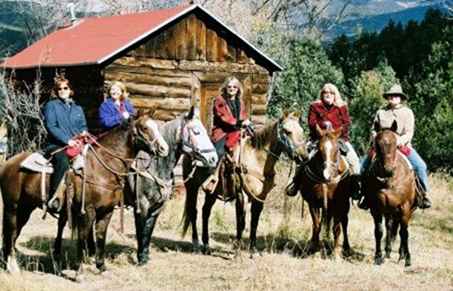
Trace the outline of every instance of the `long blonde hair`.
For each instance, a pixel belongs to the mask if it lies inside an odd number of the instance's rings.
[[[228,77],[227,77],[223,83],[220,89],[220,94],[224,97],[228,96],[227,93],[227,86],[228,86],[230,82],[232,82],[239,88],[236,97],[237,98],[240,100],[242,100],[243,94],[243,88],[242,84],[236,77],[232,76]]]
[[[338,107],[341,107],[347,105],[347,104],[342,98],[338,89],[334,84],[330,83],[325,83],[320,91],[319,96],[322,99],[323,92],[327,90],[334,92],[334,100],[333,104]]]
[[[108,93],[110,96],[110,91],[113,86],[116,86],[120,88],[122,93],[119,100],[122,101],[123,101],[128,98],[129,94],[126,86],[123,82],[119,81],[113,81],[110,85],[108,89]]]

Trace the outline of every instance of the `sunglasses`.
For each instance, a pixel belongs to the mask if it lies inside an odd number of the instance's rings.
[[[238,88],[240,87],[234,86],[227,86],[227,88],[239,89]]]
[[[59,90],[57,91],[68,90],[69,90],[69,87],[61,87],[57,89]]]

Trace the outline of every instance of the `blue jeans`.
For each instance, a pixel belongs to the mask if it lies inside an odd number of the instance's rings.
[[[427,169],[427,165],[414,148],[411,148],[410,154],[407,157],[413,167],[415,172],[421,183],[424,191],[428,193],[430,189],[428,180]]]
[[[424,191],[427,193],[430,191],[427,172],[427,165],[414,148],[411,147],[411,149],[410,153],[407,157],[413,168],[422,185]],[[369,166],[371,162],[371,159],[369,155],[366,155],[364,159],[362,160],[361,165],[361,174],[364,174],[364,172]]]

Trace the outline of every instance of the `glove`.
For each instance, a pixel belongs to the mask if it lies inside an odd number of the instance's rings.
[[[129,119],[130,115],[127,111],[125,111],[122,113],[122,117],[125,119]]]

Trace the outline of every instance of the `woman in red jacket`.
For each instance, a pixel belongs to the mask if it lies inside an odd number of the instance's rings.
[[[346,102],[342,100],[340,93],[336,86],[330,83],[326,83],[322,88],[319,95],[320,99],[313,102],[310,106],[308,116],[308,123],[310,131],[310,140],[307,144],[310,159],[314,154],[318,137],[316,131],[316,126],[325,129],[330,127],[334,129],[342,128],[342,133],[339,142],[343,152],[345,152],[345,156],[357,184],[359,179],[360,169],[360,163],[357,155],[349,140],[349,130],[351,122]],[[288,195],[293,196],[297,194],[295,187],[289,187],[287,191]],[[359,185],[354,185],[357,187],[352,191],[357,193]]]
[[[242,126],[249,126],[250,124],[243,100],[242,101],[243,89],[241,82],[235,77],[227,77],[220,89],[220,95],[215,98],[213,110],[213,126],[211,136],[219,158],[219,164],[226,152],[232,155],[240,140],[240,130]],[[203,189],[208,192],[213,192],[218,180],[218,166],[215,172],[203,185]]]

